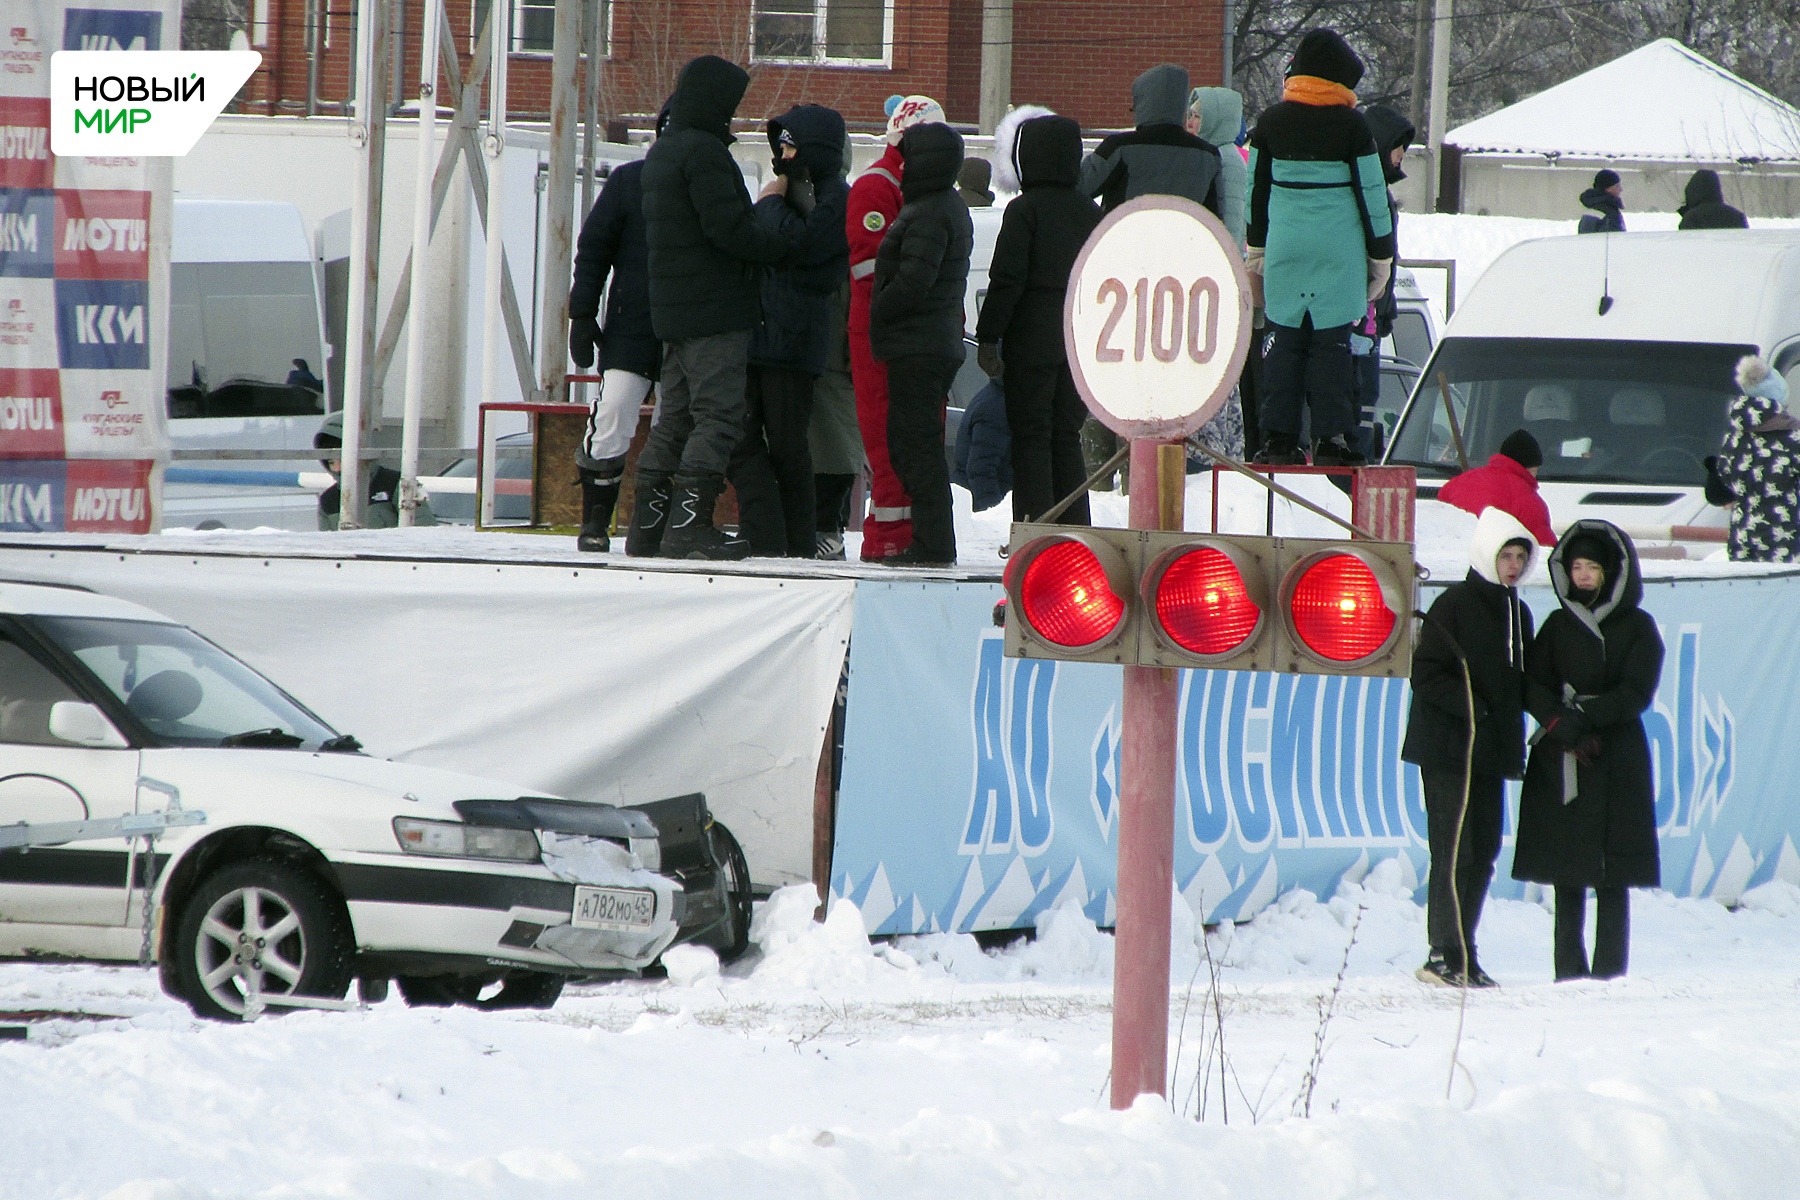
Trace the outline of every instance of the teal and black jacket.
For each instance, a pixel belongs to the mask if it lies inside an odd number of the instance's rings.
[[[1342,326],[1360,319],[1367,310],[1368,259],[1392,259],[1396,241],[1379,154],[1365,117],[1352,107],[1282,101],[1265,110],[1250,138],[1250,189],[1246,242],[1250,248],[1263,248],[1265,310],[1270,322],[1298,328],[1309,315],[1315,328]]]

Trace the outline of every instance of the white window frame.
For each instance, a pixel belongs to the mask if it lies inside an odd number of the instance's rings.
[[[829,57],[822,51],[826,44],[826,18],[830,0],[814,0],[814,46],[822,49],[814,55],[808,57],[763,55],[756,53],[756,22],[758,15],[758,0],[751,0],[749,41],[752,63],[794,66],[823,66],[878,70],[892,68],[896,0],[883,0],[882,55],[878,58],[853,58]]]
[[[521,49],[518,44],[522,25],[522,10],[527,6],[524,0],[506,0],[511,6],[512,21],[510,28],[512,42],[508,52],[510,57],[545,60],[554,56],[551,49]],[[610,61],[613,57],[615,14],[619,0],[607,0],[605,7],[605,25],[601,61]],[[480,32],[476,17],[476,6],[472,3],[470,8],[471,18],[470,39],[478,37]],[[549,8],[553,5],[540,1],[529,6],[535,8]]]

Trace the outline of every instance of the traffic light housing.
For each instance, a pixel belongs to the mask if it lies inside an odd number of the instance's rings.
[[[1412,543],[1080,528],[1015,524],[1006,575],[1006,650],[1007,656],[1177,667],[1396,677],[1410,675],[1412,642],[1408,634],[1417,591]]]

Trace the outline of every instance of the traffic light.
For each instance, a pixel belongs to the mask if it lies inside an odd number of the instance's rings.
[[[1416,587],[1412,543],[1312,539],[1016,525],[1006,574],[1006,652],[1009,656],[1177,667],[1399,677],[1410,674],[1411,639],[1407,636]]]

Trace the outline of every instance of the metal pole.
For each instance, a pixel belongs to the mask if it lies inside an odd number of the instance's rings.
[[[1112,1050],[1112,1108],[1127,1109],[1140,1094],[1166,1094],[1174,816],[1179,690],[1179,673],[1170,668],[1125,666],[1123,683]],[[1130,529],[1182,529],[1185,492],[1185,454],[1181,445],[1136,438],[1131,444]]]
[[[1013,0],[984,0],[983,6],[980,84],[979,131],[983,134],[992,134],[1010,107],[1013,52]]]
[[[1236,0],[1226,0],[1223,10],[1222,51],[1222,87],[1233,88],[1234,72],[1236,9]]]
[[[340,469],[340,529],[357,529],[363,521],[366,469],[361,456],[365,435],[372,427],[372,370],[375,357],[386,113],[386,0],[360,0],[357,16],[355,109],[349,132],[357,154],[353,193],[345,346],[343,460]]]
[[[582,5],[562,4],[556,7],[552,64],[550,154],[537,351],[539,390],[541,400],[560,401],[566,398],[568,361],[568,309],[573,242],[574,174],[577,168],[575,137],[579,98],[575,86],[575,71],[580,48]]]
[[[1429,152],[1430,161],[1428,201],[1432,211],[1436,211],[1442,191],[1442,154],[1447,116],[1447,93],[1449,76],[1452,23],[1452,0],[1435,0],[1430,89]]]
[[[413,238],[402,439],[400,494],[398,498],[398,522],[401,527],[411,527],[419,501],[418,468],[421,420],[427,349],[428,254],[431,235],[431,193],[435,165],[436,83],[439,72],[439,33],[443,15],[443,0],[427,0],[422,24]]]
[[[307,0],[306,17],[306,40],[308,60],[307,69],[307,91],[305,107],[305,116],[310,117],[316,115],[319,95],[319,62],[322,51],[322,20],[320,10],[321,0]]]
[[[490,100],[489,129],[483,146],[488,162],[483,337],[483,372],[479,403],[497,401],[502,347],[502,305],[504,254],[501,217],[504,191],[502,181],[507,115],[507,77],[510,43],[511,3],[494,3],[490,8],[492,56],[489,77]]]

